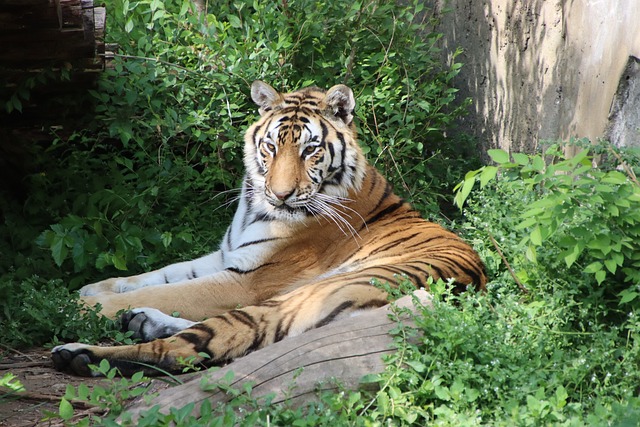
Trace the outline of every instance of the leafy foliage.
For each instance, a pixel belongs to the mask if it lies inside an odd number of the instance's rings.
[[[607,166],[597,167],[593,165],[589,149],[584,149],[571,158],[566,158],[555,144],[544,153],[551,160],[548,166],[541,155],[513,154],[513,162],[507,153],[501,150],[489,150],[489,155],[499,166],[487,166],[467,174],[464,182],[459,185],[456,200],[460,206],[477,180],[483,188],[497,180],[498,190],[521,195],[522,203],[515,212],[512,232],[522,234],[518,246],[524,254],[523,262],[528,261],[537,268],[554,269],[579,278],[573,287],[591,298],[610,298],[621,304],[633,303],[639,295],[637,285],[640,281],[640,246],[640,184],[628,163],[621,164],[622,171]],[[554,259],[548,259],[543,266],[538,259],[540,251],[549,251],[551,247],[559,252]],[[625,151],[631,165],[640,165],[640,157],[635,151]],[[529,276],[521,271],[521,279],[525,282],[529,281]],[[620,155],[611,149],[618,159]]]

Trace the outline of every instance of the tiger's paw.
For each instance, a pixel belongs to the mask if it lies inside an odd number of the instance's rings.
[[[90,345],[78,343],[71,343],[54,347],[51,352],[51,357],[55,367],[59,371],[66,372],[87,377],[98,376],[100,375],[89,368],[89,364],[95,364],[99,363],[99,359],[92,353]]]
[[[79,291],[80,296],[93,296],[108,293],[118,293],[122,292],[121,279],[117,278],[113,278],[105,280],[99,282],[83,286]]]
[[[195,322],[165,314],[159,310],[152,308],[144,307],[130,310],[124,313],[121,318],[122,331],[133,331],[133,338],[139,339],[144,342],[148,342],[160,338],[165,338],[173,335],[195,324]]]

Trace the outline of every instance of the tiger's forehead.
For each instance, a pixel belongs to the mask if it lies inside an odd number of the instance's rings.
[[[284,102],[284,109],[293,108],[297,108],[305,110],[307,109],[315,112],[319,111],[319,106],[325,95],[324,91],[316,87],[309,87],[293,92],[283,94]]]
[[[282,143],[291,142],[297,142],[303,139],[309,139],[316,135],[318,136],[323,133],[321,122],[312,115],[306,114],[297,108],[290,111],[286,109],[276,112],[270,122],[266,127],[267,136],[273,140],[277,140]]]
[[[290,137],[293,139],[298,139],[305,135],[310,136],[322,133],[321,114],[321,103],[324,98],[325,94],[321,89],[315,88],[306,88],[299,91],[283,94],[284,101],[282,106],[271,113],[265,128],[271,138],[275,139],[276,137],[283,138]]]

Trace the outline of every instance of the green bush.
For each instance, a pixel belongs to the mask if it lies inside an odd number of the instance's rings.
[[[518,253],[513,253],[517,276],[525,286],[529,282],[535,283],[544,271],[550,275],[556,274],[561,278],[572,277],[574,282],[570,287],[591,303],[604,304],[600,307],[603,314],[616,313],[618,307],[637,307],[640,301],[637,286],[640,280],[640,185],[630,165],[637,167],[640,163],[639,153],[632,150],[625,150],[626,162],[612,164],[619,167],[609,167],[606,163],[598,167],[593,165],[593,156],[587,147],[570,158],[566,158],[558,146],[553,145],[546,152],[548,165],[542,155],[513,154],[512,158],[503,150],[489,150],[489,154],[498,166],[487,166],[467,174],[464,181],[458,186],[456,200],[461,207],[477,180],[482,188],[494,183],[481,197],[491,199],[482,201],[474,209],[495,209],[490,226],[484,219],[483,228],[491,234],[490,227],[498,227],[495,233],[502,239],[507,232],[513,238],[517,236]],[[507,206],[497,206],[495,194],[513,198]],[[508,222],[498,225],[497,215],[503,216]],[[610,147],[615,159],[623,159]],[[549,289],[535,289],[535,291],[549,291]]]

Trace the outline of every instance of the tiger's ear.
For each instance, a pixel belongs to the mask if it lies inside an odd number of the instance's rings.
[[[353,93],[351,89],[345,85],[341,84],[332,87],[327,91],[323,101],[332,116],[338,118],[348,125],[353,121],[353,112],[355,105],[355,101]]]
[[[259,112],[261,116],[266,112],[280,107],[284,101],[284,100],[281,94],[268,84],[259,80],[253,82],[251,89],[251,96],[253,100],[259,107]]]

